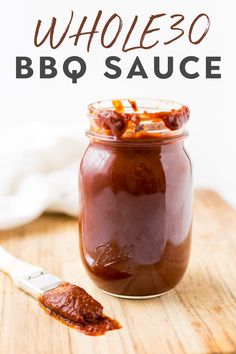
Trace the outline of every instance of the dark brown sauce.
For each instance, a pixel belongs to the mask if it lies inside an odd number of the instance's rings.
[[[128,100],[131,106],[135,113],[136,112],[138,111],[138,107],[136,101],[132,100]]]
[[[182,278],[188,265],[191,243],[192,199],[192,170],[189,158],[185,151],[182,141],[178,140],[164,144],[153,141],[130,143],[115,140],[107,141],[92,139],[81,163],[80,178],[81,208],[79,221],[80,225],[80,249],[83,262],[89,275],[99,288],[110,293],[123,296],[152,296],[164,293],[174,288]]]
[[[96,133],[103,134],[111,135],[120,138],[128,129],[138,134],[132,136],[141,138],[139,133],[142,129],[142,124],[146,121],[150,121],[154,124],[162,121],[167,128],[172,131],[177,130],[181,128],[185,125],[189,118],[190,112],[188,106],[182,106],[178,109],[172,109],[169,111],[147,112],[145,111],[141,113],[138,112],[138,107],[135,100],[128,100],[134,112],[128,113],[126,112],[121,100],[113,100],[112,103],[114,107],[114,110],[110,109],[101,109],[98,113],[94,120],[96,124],[93,128]],[[149,137],[150,134],[142,132],[142,137]]]
[[[89,295],[85,290],[78,286],[68,283],[64,283],[56,288],[42,294],[39,300],[40,305],[49,315],[63,323],[87,335],[96,336],[104,334],[108,331],[121,328],[121,325],[115,320],[108,317],[103,314],[103,309],[102,305]]]

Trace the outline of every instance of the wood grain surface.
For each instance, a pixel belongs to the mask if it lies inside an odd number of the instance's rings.
[[[84,271],[80,258],[78,248],[77,224],[76,220],[60,215],[46,215],[28,225],[18,229],[0,233],[0,244],[17,257],[42,267],[64,279],[82,286],[104,305],[104,312],[120,321],[123,326],[121,330],[110,332],[100,337],[89,337],[63,325],[45,314],[34,299],[14,287],[9,277],[0,272],[0,354],[99,354],[121,354],[146,353],[150,354],[211,353],[236,353],[236,212],[229,206],[214,192],[201,190],[195,194],[194,211],[193,241],[190,265],[186,274],[176,289],[163,297],[147,300],[121,300],[102,293],[94,287]]]

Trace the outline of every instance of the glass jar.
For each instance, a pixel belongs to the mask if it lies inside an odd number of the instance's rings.
[[[110,294],[127,298],[144,298],[153,297],[166,293],[177,285],[185,272],[189,259],[191,240],[192,208],[192,169],[190,159],[184,147],[183,142],[187,135],[184,127],[189,115],[188,108],[172,101],[150,100],[123,100],[114,102],[102,101],[89,106],[90,128],[86,133],[89,138],[89,145],[83,156],[80,169],[80,188],[81,210],[79,219],[80,231],[80,248],[83,262],[89,275],[99,288]]]

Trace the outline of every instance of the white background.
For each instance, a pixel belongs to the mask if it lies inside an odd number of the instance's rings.
[[[0,137],[11,129],[21,127],[30,122],[44,122],[46,126],[63,122],[67,125],[76,125],[79,134],[84,128],[86,117],[86,105],[96,100],[114,97],[135,97],[168,98],[182,102],[191,108],[191,120],[188,126],[190,133],[187,144],[194,163],[195,186],[215,189],[225,197],[231,204],[236,206],[236,160],[235,155],[236,151],[235,78],[235,25],[234,1],[201,1],[197,0],[167,1],[133,1],[97,1],[91,0],[81,1],[28,1],[10,1],[1,1],[0,10],[1,49],[0,85],[1,93],[0,116],[1,124]],[[167,25],[169,16],[176,13],[183,13],[186,18],[183,24],[186,34],[192,20],[201,12],[207,13],[212,21],[209,33],[200,45],[196,46],[189,43],[186,36],[169,46],[159,45],[152,50],[138,51],[122,54],[120,46],[135,14],[139,15],[139,26],[143,29],[150,15],[167,12],[167,19],[159,23]],[[50,49],[48,43],[39,48],[34,47],[33,38],[37,20],[42,19],[44,33],[54,15],[58,20],[56,30],[57,36],[68,22],[71,10],[74,10],[74,17],[69,34],[75,34],[83,16],[88,15],[89,19],[86,26],[90,29],[99,8],[104,11],[99,29],[115,11],[123,17],[124,28],[120,39],[112,49],[108,50],[100,48],[98,35],[92,44],[90,54],[86,53],[86,38],[81,39],[77,47],[73,47],[73,41],[67,38],[61,47],[56,50]],[[75,86],[63,73],[62,68],[63,60],[72,55],[82,56],[87,64],[87,73]],[[153,56],[161,56],[163,60],[163,68],[165,68],[165,59],[168,55],[175,56],[175,73],[172,78],[165,80],[157,79],[152,71]],[[27,80],[15,80],[15,56],[29,56],[33,59],[34,76]],[[57,61],[58,75],[55,79],[47,80],[39,79],[39,56],[54,56]],[[194,55],[200,58],[199,63],[188,66],[193,70],[197,67],[201,77],[193,80],[182,78],[178,70],[178,62],[187,55]],[[122,79],[110,80],[103,76],[105,69],[104,61],[109,54],[121,57]],[[206,56],[222,56],[221,68],[222,79],[205,79],[204,61]],[[139,78],[127,80],[126,75],[136,55],[140,57],[149,76],[147,80]],[[169,32],[167,28],[155,34],[164,39]]]

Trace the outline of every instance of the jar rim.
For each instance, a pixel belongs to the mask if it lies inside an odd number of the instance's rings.
[[[154,137],[142,138],[116,138],[112,136],[106,135],[100,135],[88,129],[85,132],[86,136],[91,140],[98,143],[102,143],[110,145],[114,145],[119,146],[117,145],[133,147],[134,146],[142,146],[162,145],[176,142],[181,141],[188,137],[189,134],[187,130],[181,130],[178,134],[174,135],[158,137],[158,138]]]
[[[130,138],[139,138],[145,136],[145,138],[150,137],[161,138],[164,136],[181,135],[188,120],[190,112],[187,106],[173,100],[161,99],[130,99],[125,98],[116,100],[108,99],[95,102],[88,105],[88,116],[90,120],[90,131],[99,135],[109,136],[116,139],[119,138],[123,139]]]
[[[97,114],[100,110],[107,109],[113,111],[115,110],[114,105],[111,103],[118,100],[121,101],[125,109],[129,111],[133,112],[133,108],[130,102],[136,102],[138,108],[142,108],[146,110],[145,111],[149,112],[149,108],[151,113],[151,111],[155,110],[155,112],[160,111],[166,111],[166,112],[170,111],[170,109],[179,109],[185,105],[177,101],[169,99],[149,98],[137,98],[133,97],[131,98],[113,98],[95,101],[89,104],[88,105],[88,110],[90,115]],[[144,111],[142,110],[138,111],[137,112],[137,113],[141,113]],[[169,109],[165,109],[169,105]],[[126,113],[127,111],[123,112]]]

